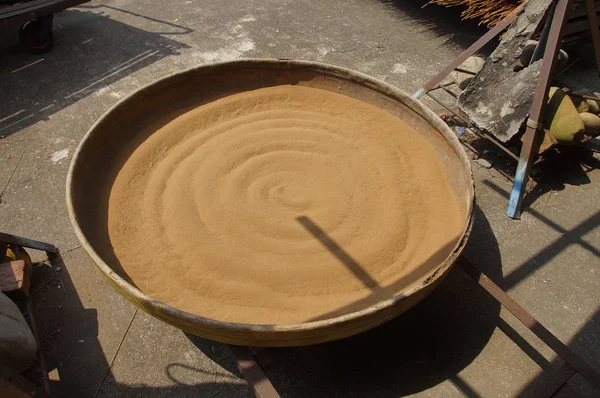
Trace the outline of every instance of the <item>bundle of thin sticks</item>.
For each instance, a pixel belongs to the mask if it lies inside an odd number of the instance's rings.
[[[526,0],[430,0],[430,3],[438,4],[449,7],[458,6],[467,7],[461,14],[464,19],[471,19],[475,18],[480,20],[480,24],[484,24],[491,27],[498,23],[508,15],[521,3]]]

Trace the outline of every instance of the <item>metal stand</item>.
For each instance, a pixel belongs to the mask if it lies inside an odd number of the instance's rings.
[[[512,218],[519,219],[521,214],[521,208],[527,180],[528,180],[532,162],[539,149],[545,133],[542,126],[544,112],[547,102],[548,93],[556,66],[556,60],[562,41],[564,27],[567,19],[568,7],[572,0],[558,0],[553,15],[549,15],[547,23],[551,20],[549,34],[543,57],[540,74],[529,117],[522,147],[512,190],[509,200],[507,215]]]
[[[543,117],[549,90],[556,65],[556,59],[562,43],[564,27],[567,22],[569,7],[574,0],[557,0],[553,15],[549,16],[547,25],[551,20],[550,29],[542,63],[539,80],[531,108],[530,116],[527,122],[527,127],[524,137],[524,142],[521,152],[507,211],[508,216],[515,219],[520,219],[523,198],[533,159],[538,151],[544,136],[544,132],[542,128]],[[600,32],[597,19],[594,0],[586,0],[587,14],[598,71],[600,76]]]
[[[542,127],[543,118],[548,94],[556,64],[556,59],[562,43],[564,27],[568,19],[568,12],[574,0],[556,0],[547,18],[543,36],[534,54],[535,58],[543,51],[543,59],[538,83],[531,108],[520,156],[516,157],[499,142],[485,133],[485,138],[489,140],[510,156],[516,159],[518,163],[507,211],[508,216],[515,219],[520,219],[522,203],[533,161],[543,140],[544,134]],[[436,87],[446,76],[510,25],[516,18],[522,6],[520,6],[501,22],[489,31],[470,47],[461,54],[413,95],[413,98],[418,99],[427,94]],[[599,76],[600,74],[600,32],[595,7],[594,0],[585,0],[588,20]],[[439,101],[430,95],[433,100]]]

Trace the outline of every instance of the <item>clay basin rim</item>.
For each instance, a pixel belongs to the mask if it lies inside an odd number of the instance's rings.
[[[344,338],[370,329],[392,319],[409,309],[431,292],[447,274],[466,244],[472,224],[474,200],[474,191],[470,163],[463,148],[455,134],[432,110],[400,90],[382,81],[348,69],[316,62],[264,59],[245,59],[204,65],[168,76],[140,89],[121,100],[100,117],[83,138],[74,155],[68,172],[66,195],[69,216],[78,239],[96,267],[116,290],[134,304],[155,317],[187,332],[224,343],[254,346],[294,346],[314,344]],[[107,232],[107,197],[119,167],[144,138],[144,127],[152,123],[171,120],[185,111],[238,92],[289,84],[320,88],[360,100],[384,110],[405,120],[415,131],[429,140],[447,169],[451,187],[457,198],[464,218],[464,229],[458,241],[445,260],[428,272],[417,284],[395,296],[360,310],[325,319],[296,324],[275,325],[223,322],[182,311],[150,297],[127,280],[122,270],[108,265],[115,263]]]

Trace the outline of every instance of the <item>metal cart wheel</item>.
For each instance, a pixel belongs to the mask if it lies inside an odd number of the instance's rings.
[[[52,31],[53,21],[53,15],[50,14],[45,16],[39,17],[35,20],[27,22],[20,27],[19,34],[19,38],[31,53],[38,54],[48,53],[53,48],[54,40]]]

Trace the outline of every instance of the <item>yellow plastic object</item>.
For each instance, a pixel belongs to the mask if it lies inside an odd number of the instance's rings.
[[[585,127],[573,102],[568,95],[557,87],[551,87],[549,93],[549,99],[545,114],[544,129],[561,144],[573,144],[583,141],[584,135]]]

